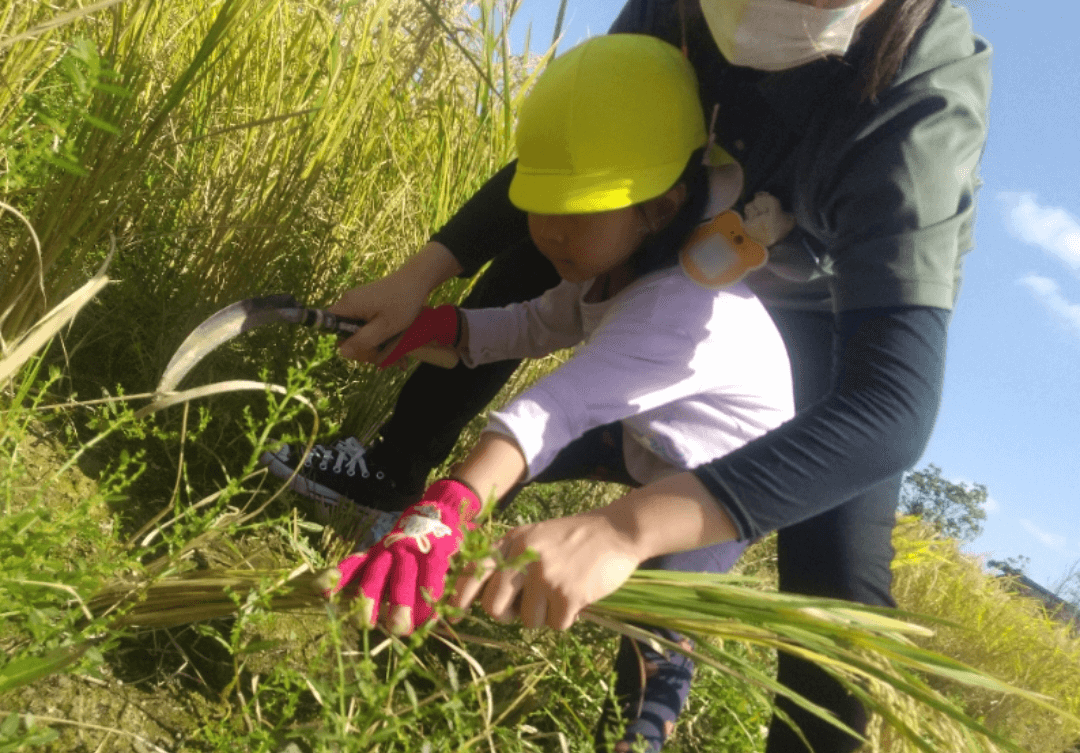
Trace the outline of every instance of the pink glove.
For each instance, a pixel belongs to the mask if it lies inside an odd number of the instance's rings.
[[[384,600],[389,602],[391,630],[398,634],[407,634],[431,617],[434,603],[442,596],[451,556],[459,550],[465,529],[473,530],[473,520],[482,507],[479,497],[466,485],[456,480],[444,479],[432,484],[419,502],[406,509],[391,532],[365,552],[349,556],[337,566],[342,576],[331,592],[343,591],[347,596],[364,598],[369,612],[365,616],[368,625],[374,625],[379,618],[379,609]]]
[[[445,304],[434,308],[423,307],[419,315],[400,337],[395,347],[378,365],[379,370],[392,366],[410,352],[433,342],[443,346],[454,347],[459,340],[459,315],[456,307],[450,304]]]

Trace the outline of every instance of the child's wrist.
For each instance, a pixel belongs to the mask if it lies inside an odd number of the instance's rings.
[[[463,357],[468,354],[469,336],[468,321],[464,311],[459,307],[457,308],[458,326],[458,334],[455,349],[458,354]]]
[[[738,533],[727,511],[692,473],[684,472],[666,477],[634,490],[603,508],[611,523],[620,530],[630,543],[636,556],[642,560],[673,552],[697,549],[726,541],[738,540]]]
[[[477,492],[473,485],[457,477],[451,475],[442,478],[429,486],[420,504],[429,501],[441,506],[448,506],[458,518],[460,523],[468,523],[476,519],[480,514],[483,508],[483,500]]]

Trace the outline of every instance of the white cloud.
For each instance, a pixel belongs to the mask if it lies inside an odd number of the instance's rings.
[[[1027,519],[1020,519],[1020,525],[1045,546],[1053,551],[1064,552],[1066,545],[1066,537],[1059,534],[1049,533],[1038,528],[1034,523]]]
[[[1036,195],[1030,192],[999,192],[998,198],[1004,209],[1005,217],[1010,230],[1020,240],[1039,246],[1062,261],[1076,273],[1080,273],[1080,221],[1064,208],[1060,207],[1045,206],[1038,203]]]
[[[1032,292],[1043,306],[1060,319],[1076,334],[1080,335],[1080,304],[1070,302],[1065,296],[1056,282],[1049,278],[1034,274],[1028,274],[1017,281]]]

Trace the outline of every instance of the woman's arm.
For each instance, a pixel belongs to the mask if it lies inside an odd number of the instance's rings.
[[[831,391],[788,423],[726,456],[696,469],[694,474],[727,511],[736,526],[740,538],[754,538],[817,515],[840,504],[874,484],[903,472],[917,461],[928,442],[940,400],[943,379],[948,311],[929,307],[894,307],[844,312],[837,315],[838,350]]]
[[[366,320],[367,324],[338,346],[342,356],[356,360],[373,363],[377,361],[379,354],[378,346],[408,328],[420,311],[432,290],[461,271],[461,266],[448,248],[440,243],[431,240],[397,269],[384,277],[346,292],[329,310],[334,314]]]
[[[628,541],[633,552],[643,559],[665,553],[688,550],[729,540],[754,538],[814,516],[846,501],[863,489],[903,472],[918,460],[930,436],[941,395],[948,311],[925,307],[896,307],[838,314],[840,351],[832,392],[785,424],[727,455],[695,469],[637,489],[605,508],[605,515]]]
[[[405,330],[414,320],[433,289],[454,276],[475,274],[485,263],[502,250],[519,243],[528,236],[527,215],[509,202],[508,191],[516,163],[511,163],[490,178],[429,241],[400,267],[385,277],[349,290],[330,309],[333,313],[366,320],[368,324],[340,345],[342,356],[374,364],[379,357],[378,345]]]
[[[523,240],[528,237],[527,214],[513,205],[509,199],[509,189],[516,167],[516,160],[504,167],[487,181],[430,239],[450,248],[461,265],[463,275],[472,276],[488,261],[501,251]]]

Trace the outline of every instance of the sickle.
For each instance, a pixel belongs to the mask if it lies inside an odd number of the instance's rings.
[[[247,299],[232,304],[218,311],[195,328],[181,344],[166,367],[155,393],[172,392],[182,379],[209,353],[222,344],[247,331],[272,323],[286,323],[303,325],[324,333],[333,333],[343,337],[350,336],[366,324],[364,320],[341,317],[324,310],[305,307],[290,294],[277,294]],[[416,358],[445,368],[457,366],[458,356],[452,349],[439,346],[425,346],[410,353]],[[384,350],[393,346],[397,340],[396,336],[380,347]]]

